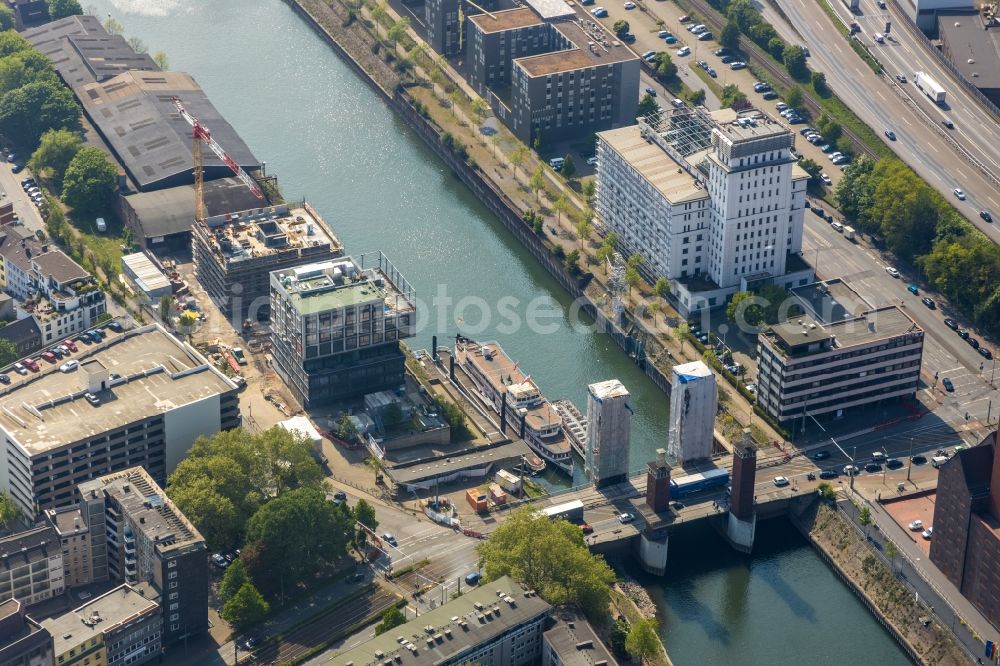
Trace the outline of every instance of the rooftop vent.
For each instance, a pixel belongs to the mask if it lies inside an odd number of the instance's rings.
[[[593,649],[593,640],[587,640],[585,641],[581,641],[576,644],[576,650]]]

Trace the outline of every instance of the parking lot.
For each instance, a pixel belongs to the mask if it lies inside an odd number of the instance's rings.
[[[925,555],[929,556],[931,540],[922,537],[923,531],[933,526],[936,493],[931,492],[927,494],[898,500],[889,500],[882,505],[886,511],[901,528],[906,531]],[[911,529],[910,525],[917,520],[921,521],[921,530]]]
[[[25,169],[16,174],[13,173],[12,164],[5,162],[0,165],[0,203],[12,202],[15,216],[29,229],[33,231],[44,229],[44,221],[41,216],[38,209],[22,187],[21,181],[32,176],[29,170]]]

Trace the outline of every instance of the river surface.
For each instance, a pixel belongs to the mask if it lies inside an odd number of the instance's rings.
[[[307,198],[345,243],[349,254],[381,249],[416,288],[422,315],[413,347],[429,347],[434,333],[443,345],[459,331],[481,340],[496,339],[551,399],[569,397],[585,412],[586,384],[618,377],[633,394],[631,469],[640,469],[666,441],[668,400],[607,336],[573,324],[566,313],[570,299],[469,192],[290,9],[278,0],[84,0],[87,11],[103,18],[109,13],[124,24],[126,37],[139,37],[152,51],[165,50],[172,69],[190,72],[279,183],[288,199]],[[672,541],[669,578],[646,581],[664,610],[666,642],[677,664],[741,663],[799,664],[838,663],[904,663],[902,655],[884,632],[790,527],[780,522],[762,525],[752,561],[734,554],[710,532]]]

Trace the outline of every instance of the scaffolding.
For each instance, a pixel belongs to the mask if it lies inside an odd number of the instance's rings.
[[[697,182],[705,184],[707,175],[690,158],[711,147],[713,129],[719,126],[704,107],[694,107],[682,106],[678,108],[664,109],[637,119],[641,135],[648,141],[654,142]]]

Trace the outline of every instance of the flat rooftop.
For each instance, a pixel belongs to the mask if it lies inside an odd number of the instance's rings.
[[[592,20],[580,18],[576,20],[555,23],[551,25],[577,48],[520,58],[513,61],[524,69],[528,75],[533,77],[546,76],[557,72],[572,71],[596,66],[612,64],[639,59],[636,55],[613,36],[600,24]]]
[[[792,137],[792,132],[769,116],[759,111],[756,110],[737,114],[735,118],[722,120],[721,114],[715,118],[719,123],[718,128],[721,133],[734,141],[741,141],[785,136]]]
[[[482,447],[428,461],[405,466],[387,467],[386,472],[395,484],[415,484],[462,470],[478,468],[491,464],[501,467],[513,461],[519,461],[522,456],[533,456],[532,450],[522,440],[516,440],[509,443],[488,448]]]
[[[495,12],[476,14],[468,18],[483,32],[488,33],[500,32],[540,25],[544,23],[534,11],[525,7],[518,8]]]
[[[184,516],[147,472],[141,467],[135,467],[81,483],[78,487],[82,496],[103,492],[114,498],[148,539],[156,544],[156,549],[164,553],[204,544],[204,539],[190,521]]]
[[[618,662],[601,641],[586,618],[581,614],[561,609],[556,615],[557,623],[544,634],[545,639],[558,656],[561,666],[594,666],[594,664],[603,663],[607,666],[618,666]]]
[[[79,344],[79,351],[71,356],[82,364],[78,369],[69,373],[60,373],[59,366],[40,361],[41,371],[23,376],[9,371],[13,383],[0,389],[0,428],[31,455],[42,454],[107,431],[122,427],[207,397],[233,391],[237,387],[191,348],[183,344],[158,325],[148,325],[119,335],[109,331],[104,341],[93,345]],[[96,361],[121,378],[109,380],[109,388],[97,393],[101,405],[93,406],[84,397],[87,387],[86,366]]]
[[[390,663],[402,666],[427,666],[446,663],[464,663],[460,656],[472,647],[489,643],[504,633],[548,613],[551,606],[535,594],[529,596],[510,577],[505,576],[467,591],[461,596],[434,609],[423,612],[415,619],[330,658],[326,663],[335,666],[351,664],[358,666],[380,663]]]
[[[549,20],[560,19],[573,16],[575,13],[572,7],[564,0],[526,0],[527,4],[544,19]]]
[[[594,383],[589,385],[589,390],[592,395],[599,399],[606,399],[628,397],[629,393],[622,383],[617,379],[612,379],[601,382]]]
[[[839,278],[814,283],[792,289],[791,293],[803,306],[809,314],[817,321],[829,324],[857,317],[863,313],[872,310],[873,306],[869,303],[846,283]]]
[[[898,307],[893,305],[869,311],[861,315],[830,324],[825,324],[807,315],[796,317],[771,327],[771,333],[780,341],[790,348],[826,340],[834,336],[837,349],[865,344],[897,337],[911,331],[921,331],[917,324]]]
[[[297,255],[300,249],[325,245],[336,251],[343,251],[343,246],[316,211],[305,204],[293,207],[283,204],[218,215],[204,219],[202,230],[216,258],[229,265],[255,259],[288,253]]]
[[[597,133],[599,137],[613,150],[666,198],[672,204],[685,203],[709,197],[707,191],[699,186],[693,177],[681,168],[679,164],[654,142],[648,142],[642,136],[638,124]]]
[[[287,296],[291,304],[300,315],[309,315],[341,309],[373,301],[382,301],[386,316],[414,311],[413,294],[405,280],[395,270],[385,257],[379,253],[379,265],[365,268],[365,254],[360,258],[360,262],[350,257],[271,272],[272,285],[277,283]]]
[[[87,641],[135,620],[142,616],[147,616],[158,608],[157,603],[143,596],[127,585],[122,585],[60,616],[42,621],[42,626],[50,632],[53,638],[55,655],[63,654]]]
[[[1000,88],[1000,27],[994,25],[987,28],[979,12],[975,11],[939,11],[937,13],[939,38],[949,59],[968,81],[976,87],[991,89]]]

